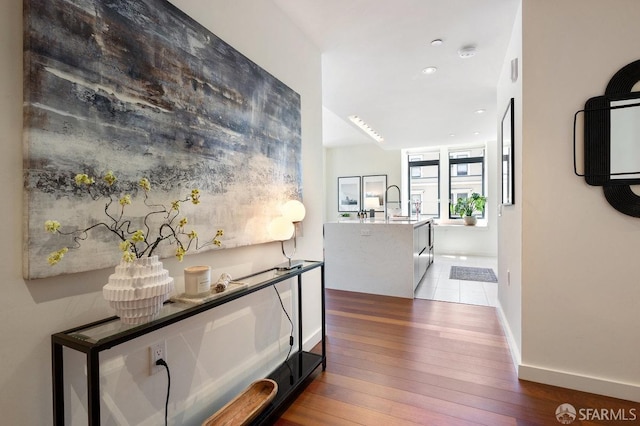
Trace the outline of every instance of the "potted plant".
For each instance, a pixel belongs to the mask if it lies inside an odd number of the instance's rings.
[[[486,202],[486,197],[474,192],[469,197],[457,199],[456,204],[452,204],[451,207],[452,212],[459,215],[463,218],[465,225],[469,225],[471,226],[476,225],[477,219],[474,215],[475,212],[483,212]]]

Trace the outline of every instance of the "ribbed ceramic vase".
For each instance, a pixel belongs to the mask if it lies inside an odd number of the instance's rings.
[[[110,275],[108,284],[103,287],[103,296],[115,310],[123,323],[130,324],[140,324],[148,322],[154,319],[162,307],[163,303],[168,299],[174,288],[174,280],[156,256],[136,258],[133,262],[122,261],[115,269],[115,273]]]

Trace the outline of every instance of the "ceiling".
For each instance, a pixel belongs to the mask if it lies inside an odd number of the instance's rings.
[[[497,138],[496,88],[520,0],[272,0],[315,43],[322,53],[323,115],[323,142],[326,147],[361,144],[376,144],[385,149],[398,149],[453,144],[483,143]],[[375,142],[347,118],[356,114],[385,139],[382,143]],[[476,55],[462,59],[457,52],[467,46],[476,46]],[[426,74],[421,71],[428,66],[438,67],[434,74]],[[430,44],[435,38],[444,42],[437,47]]]

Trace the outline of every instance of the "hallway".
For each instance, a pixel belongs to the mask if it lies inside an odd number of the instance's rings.
[[[555,416],[559,406],[567,402],[577,409],[590,407],[611,409],[634,418],[638,405],[632,402],[526,381],[518,379],[505,338],[494,308],[464,304],[382,296],[327,289],[327,368],[324,372],[319,369],[311,382],[275,424],[283,426],[372,425],[508,426],[560,425]],[[592,425],[622,424],[603,420],[581,421],[576,420],[573,424]]]

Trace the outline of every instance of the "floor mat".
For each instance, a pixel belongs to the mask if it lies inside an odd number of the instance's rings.
[[[451,266],[450,274],[449,279],[455,279],[471,281],[490,282],[497,283],[498,281],[494,271],[490,268],[462,267],[464,266]]]

